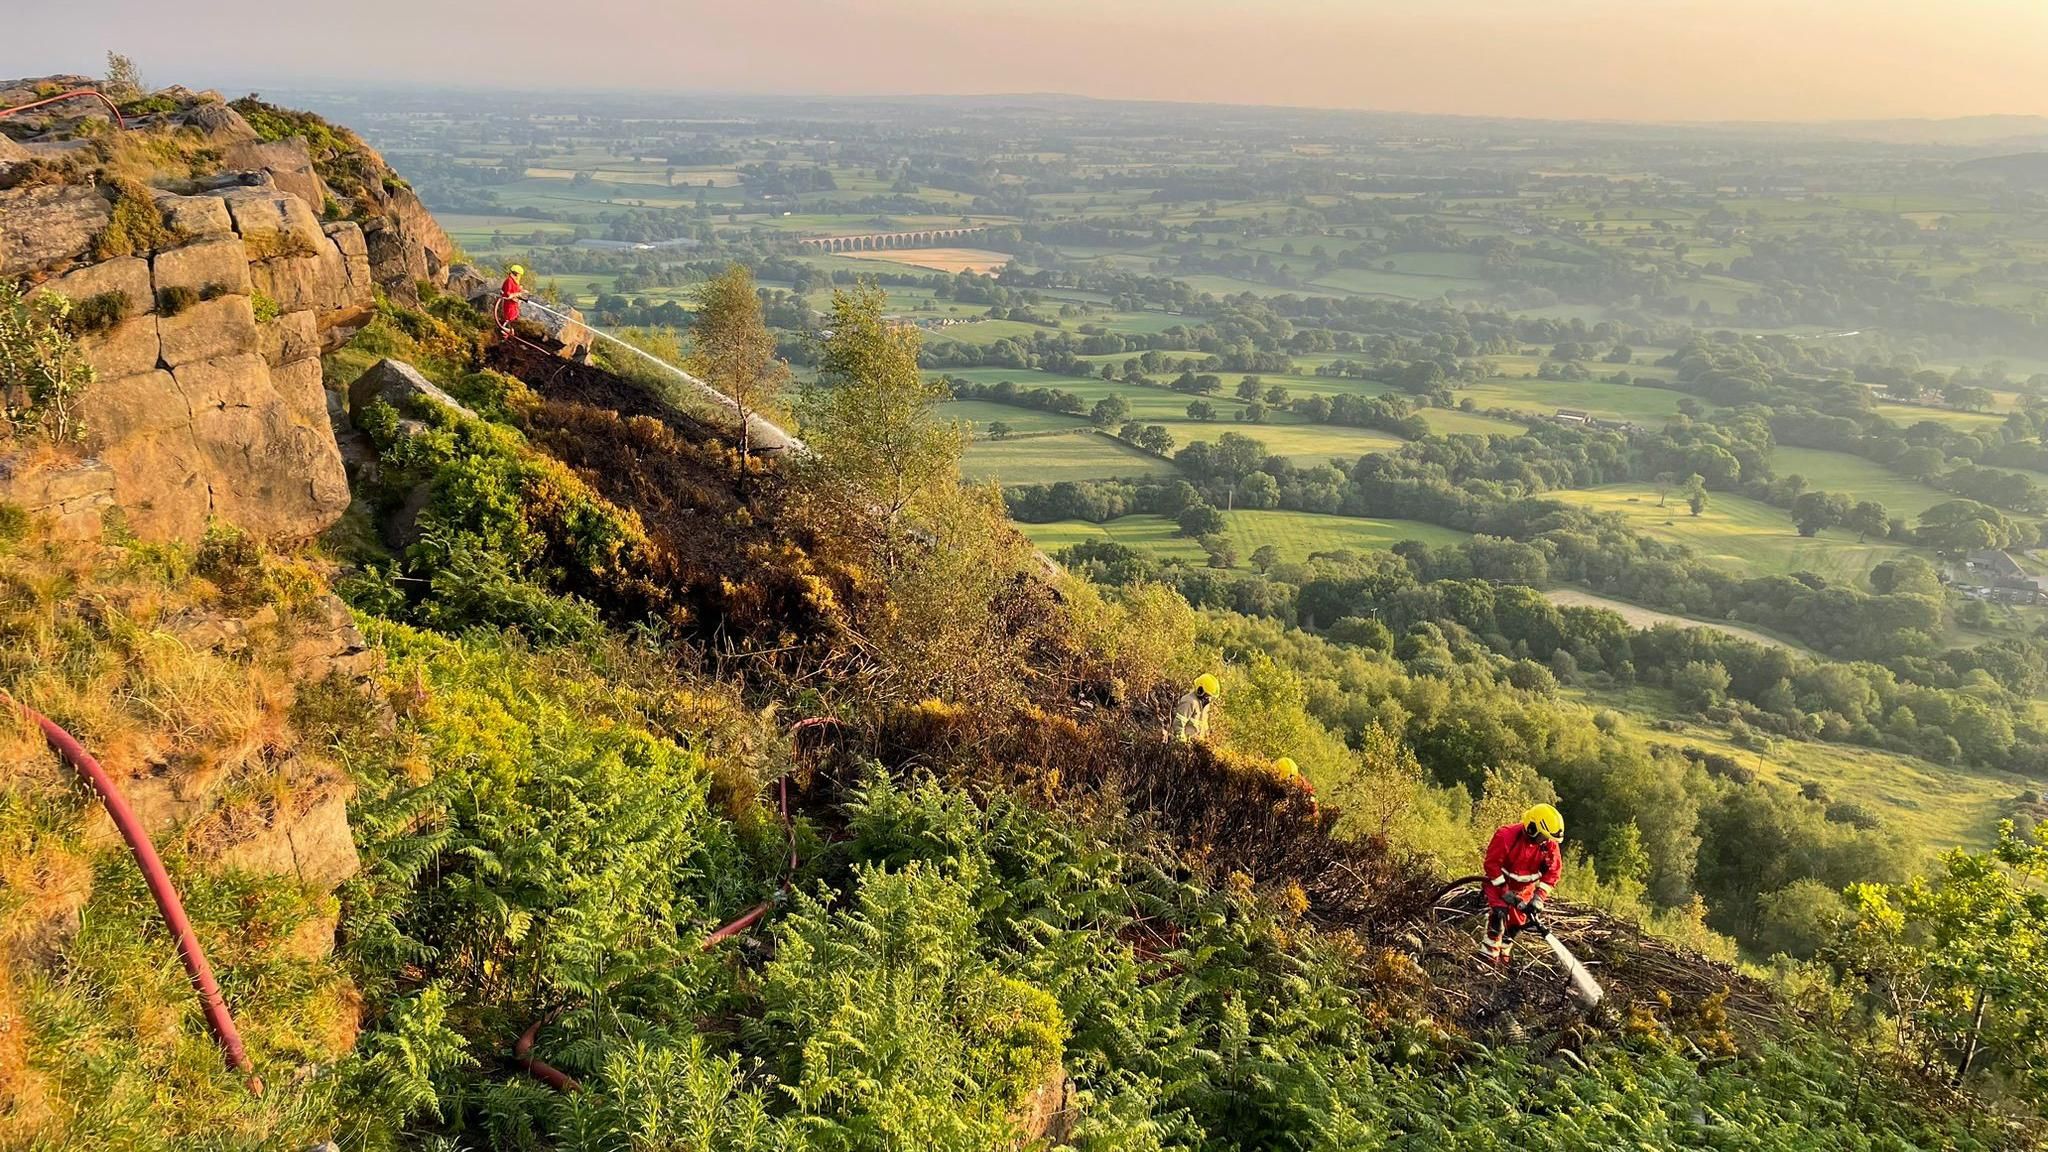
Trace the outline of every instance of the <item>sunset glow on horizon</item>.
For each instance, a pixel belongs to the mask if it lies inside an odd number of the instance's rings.
[[[270,6],[259,26],[243,6],[200,0],[180,6],[177,23],[152,22],[151,0],[78,0],[10,15],[16,33],[0,49],[0,74],[97,69],[106,49],[125,51],[161,83],[346,83],[843,94],[1066,93],[1093,97],[1311,106],[1496,116],[1660,120],[1798,120],[2048,113],[2048,4],[2035,0],[1459,0],[1268,0],[1259,4],[1213,0],[773,0],[757,4],[600,0],[582,6],[514,0],[483,6],[363,0],[341,11],[327,6]]]

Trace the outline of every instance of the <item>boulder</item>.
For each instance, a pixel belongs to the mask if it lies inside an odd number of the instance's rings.
[[[212,507],[211,491],[202,471],[206,462],[193,439],[189,421],[163,431],[134,433],[120,438],[99,451],[99,457],[115,475],[114,499],[124,512],[128,525],[140,538],[156,542],[197,540],[204,533]],[[151,374],[169,379],[168,372]]]
[[[153,370],[122,377],[101,376],[88,390],[84,409],[92,416],[87,425],[87,448],[97,451],[108,450],[126,438],[189,427],[192,408],[170,372]]]
[[[252,139],[234,144],[224,151],[222,161],[226,168],[263,171],[268,174],[276,187],[299,198],[316,211],[324,209],[332,194],[315,169],[304,139],[295,137],[288,140],[263,142]]]
[[[293,677],[300,683],[315,683],[334,675],[358,683],[366,681],[382,666],[381,650],[371,646],[356,627],[350,610],[338,597],[328,594],[316,600],[295,624],[294,639],[288,658]]]
[[[0,471],[0,501],[22,508],[34,516],[49,518],[59,540],[98,540],[105,511],[114,506],[114,474],[102,461],[91,459],[82,461],[46,464],[17,471],[10,467]]]
[[[500,286],[472,265],[464,263],[450,267],[446,291],[480,307],[488,308],[489,298]]]
[[[418,284],[427,278],[424,250],[412,244],[391,220],[380,218],[369,221],[363,228],[373,279],[394,299],[409,305],[418,304]]]
[[[326,238],[313,211],[304,200],[274,188],[231,188],[222,194],[236,229],[246,243],[250,260],[264,260],[276,257],[301,257],[318,255]]]
[[[233,224],[225,201],[218,195],[181,196],[157,191],[155,199],[167,226],[188,237],[196,239],[208,239],[233,236]]]
[[[202,131],[217,144],[231,144],[257,140],[257,134],[241,115],[225,103],[211,101],[198,104],[183,115],[184,122]]]
[[[198,293],[211,289],[247,296],[253,288],[244,243],[231,236],[199,241],[157,253],[152,261],[155,289],[160,293],[168,288],[183,287]]]
[[[359,423],[365,408],[374,401],[383,401],[405,416],[419,413],[422,402],[436,404],[468,416],[474,416],[466,407],[428,380],[409,364],[388,358],[379,361],[351,383],[348,389],[348,410],[351,418]]]
[[[259,325],[259,335],[262,351],[268,364],[276,366],[320,356],[322,349],[315,311],[308,309],[283,313],[273,320]]]
[[[228,295],[194,304],[175,316],[159,316],[160,361],[173,370],[192,363],[257,352],[261,346],[250,297],[243,295]]]
[[[151,371],[158,363],[158,335],[154,315],[154,297],[146,259],[124,256],[79,268],[50,280],[29,293],[33,296],[52,292],[78,303],[111,292],[124,297],[126,318],[107,329],[80,337],[79,346],[102,377],[120,377]]]
[[[1034,1147],[1062,1144],[1071,1133],[1075,1103],[1072,1083],[1062,1066],[1055,1065],[1046,1074],[1040,1083],[1010,1116],[1021,1136],[1020,1147]]]
[[[0,192],[0,276],[13,277],[71,261],[89,250],[94,236],[110,223],[109,203],[96,189],[73,186],[37,186]]]
[[[579,310],[567,305],[548,305],[522,308],[521,321],[530,320],[542,329],[550,339],[562,345],[565,353],[588,347],[591,342],[591,335]]]
[[[149,262],[139,257],[123,256],[98,263],[86,265],[46,281],[31,292],[31,296],[54,292],[76,302],[109,293],[120,293],[126,300],[124,317],[132,317],[154,311],[155,305]]]
[[[0,134],[0,168],[29,160],[32,156],[27,149],[9,137]]]
[[[195,423],[210,411],[263,408],[277,397],[267,366],[258,355],[237,353],[210,359],[191,362],[172,368],[171,373],[189,405]]]
[[[315,287],[324,319],[325,314],[349,309],[368,302],[372,299],[366,282],[360,296],[352,290],[347,258],[335,243],[323,234],[317,258],[318,269]]]
[[[445,275],[454,251],[454,244],[422,201],[409,189],[401,186],[387,191],[385,205],[387,215],[396,223],[401,234],[425,254],[429,278],[439,285],[445,283]]]

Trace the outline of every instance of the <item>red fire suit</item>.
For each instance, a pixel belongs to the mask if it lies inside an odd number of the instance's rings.
[[[1495,960],[1505,962],[1514,936],[1527,926],[1528,915],[1519,905],[1542,907],[1559,879],[1563,862],[1558,841],[1533,836],[1523,824],[1507,824],[1498,829],[1489,842],[1484,859],[1485,891],[1490,910],[1487,938],[1482,952]]]
[[[516,275],[507,275],[501,287],[501,296],[499,308],[500,326],[507,329],[512,327],[517,320],[520,312],[519,297],[524,293]]]

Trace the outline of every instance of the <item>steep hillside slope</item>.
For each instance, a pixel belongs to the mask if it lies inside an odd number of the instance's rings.
[[[933,455],[888,504],[830,445],[864,432],[811,407],[819,455],[768,462],[629,380],[496,334],[475,307],[436,286],[453,255],[397,177],[348,134],[306,115],[175,91],[130,99],[132,126],[113,132],[76,113],[28,123],[0,190],[0,283],[69,299],[71,310],[15,302],[50,367],[77,345],[98,371],[67,403],[84,431],[52,419],[41,379],[0,380],[40,416],[10,426],[0,507],[0,688],[67,726],[100,754],[162,848],[269,1090],[257,1098],[223,1065],[125,850],[107,834],[100,806],[25,725],[0,729],[0,1147],[588,1149],[1334,1149],[1442,1147],[2026,1147],[2031,1134],[1886,1051],[1829,1034],[1850,1012],[1820,997],[1810,1021],[1756,980],[1585,908],[1557,919],[1610,985],[1607,1011],[1586,1017],[1531,948],[1508,974],[1473,965],[1471,913],[1425,860],[1392,844],[1385,814],[1423,795],[1413,756],[1386,739],[1346,749],[1278,679],[1233,678],[1232,723],[1319,748],[1352,770],[1316,802],[1249,742],[1169,743],[1165,716],[1191,670],[1210,665],[1186,603],[1160,587],[1111,593],[1047,576],[992,494],[958,483],[958,438],[932,423],[911,338],[884,323],[880,293],[845,294],[833,327],[846,388],[912,381],[878,406]],[[1522,796],[1478,764],[1486,789],[1454,821],[1462,837]]]

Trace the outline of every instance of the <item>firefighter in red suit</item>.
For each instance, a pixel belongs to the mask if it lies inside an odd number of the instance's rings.
[[[510,333],[519,316],[520,310],[519,300],[524,294],[520,280],[526,272],[522,265],[514,264],[509,267],[507,275],[501,287],[498,311],[499,326],[502,333]]]
[[[1564,830],[1561,814],[1550,804],[1538,804],[1526,810],[1521,823],[1502,826],[1494,833],[1484,857],[1485,892],[1489,908],[1488,928],[1481,954],[1501,967],[1508,963],[1513,937],[1529,925],[1531,914],[1541,909],[1559,880],[1562,864],[1560,841]]]

